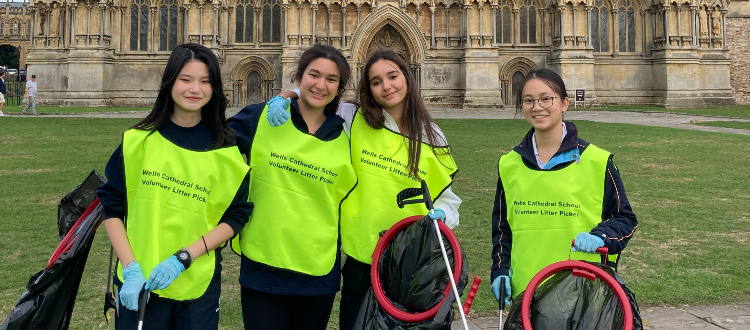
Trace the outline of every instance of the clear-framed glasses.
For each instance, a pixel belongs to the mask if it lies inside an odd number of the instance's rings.
[[[527,110],[533,108],[535,102],[537,102],[541,108],[545,109],[551,107],[553,104],[553,100],[558,97],[554,96],[547,96],[536,99],[526,98],[522,99],[522,107]]]

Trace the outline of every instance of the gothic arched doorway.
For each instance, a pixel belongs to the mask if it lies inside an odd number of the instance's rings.
[[[407,45],[403,37],[397,30],[390,25],[385,25],[376,33],[367,50],[367,57],[375,51],[377,50],[384,49],[392,50],[402,57],[407,64],[410,64],[410,53]]]
[[[508,105],[513,105],[515,108],[516,100],[516,95],[518,86],[526,75],[533,70],[538,69],[537,65],[529,59],[522,57],[516,57],[507,62],[502,68],[499,76],[501,88],[501,94],[504,102]]]
[[[520,71],[516,71],[512,76],[511,83],[511,89],[512,93],[511,97],[512,103],[513,105],[517,104],[517,95],[520,84],[524,78],[525,77],[524,73]]]
[[[252,71],[248,73],[246,81],[246,99],[247,104],[254,104],[263,102],[262,96],[262,87],[260,74],[256,71]]]

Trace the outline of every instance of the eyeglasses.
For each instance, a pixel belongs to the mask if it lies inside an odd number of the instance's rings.
[[[537,99],[523,99],[522,102],[522,107],[527,110],[533,108],[535,102],[537,102],[541,108],[545,109],[551,107],[553,104],[553,100],[559,97],[554,97],[547,96]]]

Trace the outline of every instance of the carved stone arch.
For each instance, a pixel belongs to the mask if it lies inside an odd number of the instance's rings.
[[[366,63],[369,46],[375,35],[383,28],[388,25],[398,32],[404,40],[408,49],[410,58],[406,59],[411,63],[421,63],[424,59],[427,48],[424,36],[414,21],[403,11],[391,5],[384,5],[368,15],[357,28],[352,39],[352,57],[356,63]]]
[[[506,105],[507,104],[511,104],[513,97],[511,93],[513,89],[512,82],[513,75],[517,72],[522,73],[525,77],[530,71],[538,69],[537,65],[529,59],[524,57],[516,57],[506,62],[500,71],[499,77],[501,88],[501,94]]]
[[[260,99],[265,100],[270,99],[275,79],[274,72],[270,64],[262,58],[255,56],[248,56],[239,62],[232,70],[230,77],[231,77],[233,94],[230,100],[232,104],[249,104],[247,99],[248,83],[247,78],[252,72],[257,73],[260,79],[260,85],[259,87],[261,92]]]

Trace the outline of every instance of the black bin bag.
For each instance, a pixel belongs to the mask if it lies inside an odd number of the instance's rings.
[[[540,285],[534,293],[531,303],[530,312],[530,321],[534,330],[621,330],[623,326],[622,311],[616,295],[608,285],[600,279],[592,280],[573,275],[571,270],[565,270],[556,273]],[[607,272],[618,282],[624,291],[629,301],[633,316],[633,330],[643,330],[643,326],[635,296],[624,281],[614,269],[600,263],[590,263]],[[522,301],[525,290],[513,300],[503,330],[523,330],[521,315]]]
[[[380,329],[408,330],[449,329],[454,317],[452,305],[455,299],[450,288],[450,282],[432,219],[426,216],[397,233],[383,250],[378,266],[381,284],[386,297],[397,310],[412,313],[423,313],[433,308],[437,308],[437,314],[425,320],[417,322],[407,322],[391,315],[378,302],[371,287],[359,311],[355,324],[355,329],[375,330]],[[464,257],[457,285],[458,292],[462,293],[468,282],[467,264]],[[454,251],[444,233],[443,240],[451,267],[455,269]],[[446,295],[445,288],[449,288]]]
[[[30,278],[26,286],[26,291],[21,295],[14,308],[0,326],[0,330],[68,330],[81,278],[97,227],[101,223],[102,207],[95,195],[95,189],[105,181],[93,170],[86,180],[63,198],[58,207],[58,224],[61,241],[46,266]]]

